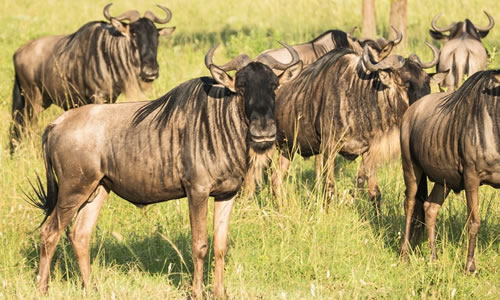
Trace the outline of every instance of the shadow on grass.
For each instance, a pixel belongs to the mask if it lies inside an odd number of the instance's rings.
[[[97,228],[93,241],[90,246],[90,259],[91,265],[98,264],[107,268],[111,268],[115,271],[126,275],[131,271],[136,270],[153,275],[163,275],[176,287],[190,286],[194,268],[191,247],[191,232],[179,233],[170,236],[161,232],[155,232],[146,236],[141,235],[125,238],[119,240],[108,232],[103,237]],[[67,236],[62,234],[51,263],[51,274],[58,272],[64,280],[80,280],[80,272],[77,260],[70,242]],[[26,247],[21,250],[22,256],[27,258],[28,264],[32,269],[34,277],[38,272],[40,254],[39,247]],[[213,239],[209,236],[208,243],[209,249],[205,259],[204,270],[204,278],[205,286],[209,286],[211,281],[213,271],[212,267],[214,259],[213,250]],[[96,267],[90,272],[95,272]]]
[[[404,203],[396,203],[388,199],[384,200],[384,194],[382,194],[382,207],[380,215],[375,215],[375,209],[366,196],[367,201],[355,201],[356,210],[363,220],[369,223],[374,233],[382,235],[385,247],[389,249],[397,256],[399,255],[400,246],[404,235],[406,217],[403,209],[401,209]],[[457,245],[461,245],[466,252],[468,240],[466,205],[450,195],[441,208],[438,214],[436,229],[437,249],[441,243]],[[481,219],[481,226],[477,243],[477,247],[487,247],[493,242],[498,240],[500,226],[489,213],[489,208]],[[427,231],[424,225],[416,240],[412,245],[413,249],[420,247],[427,241]],[[429,193],[433,185],[432,182],[429,186]],[[404,194],[401,200],[404,201]]]

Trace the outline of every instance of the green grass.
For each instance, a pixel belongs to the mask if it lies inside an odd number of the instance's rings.
[[[401,167],[398,161],[379,169],[378,176],[383,195],[381,216],[377,219],[365,194],[354,190],[353,180],[359,161],[352,163],[338,157],[336,165],[337,194],[328,213],[322,209],[322,195],[314,184],[313,161],[295,157],[285,185],[286,205],[279,211],[266,183],[254,198],[237,200],[231,217],[230,248],[226,261],[225,283],[228,294],[235,299],[244,299],[421,298],[498,299],[500,294],[500,211],[497,192],[488,186],[480,189],[481,228],[476,253],[479,272],[477,276],[468,276],[463,273],[467,242],[465,197],[463,193],[449,196],[440,212],[437,236],[439,261],[429,263],[427,243],[423,243],[411,254],[409,264],[398,260],[399,244],[403,227],[403,204],[404,186]],[[25,202],[23,192],[29,190],[28,178],[34,180],[35,173],[44,174],[40,140],[44,127],[61,113],[61,109],[53,107],[42,114],[40,121],[12,158],[8,153],[8,134],[13,76],[12,55],[17,48],[32,39],[45,35],[73,32],[87,21],[103,19],[101,10],[108,1],[34,1],[20,0],[0,2],[0,158],[0,299],[74,299],[83,298],[80,275],[73,251],[66,237],[61,239],[54,258],[49,297],[44,297],[35,290],[39,255],[39,225],[42,213]],[[187,79],[209,74],[202,61],[206,52],[215,42],[223,42],[214,59],[218,63],[243,52],[253,56],[265,49],[278,46],[277,40],[292,44],[306,41],[326,30],[336,28],[347,30],[361,23],[359,1],[278,0],[196,1],[164,2],[174,12],[171,23],[178,28],[173,35],[162,40],[159,50],[160,77],[148,94],[152,100]],[[112,194],[103,207],[91,244],[92,275],[95,288],[86,297],[93,299],[183,299],[189,294],[193,267],[187,201],[182,199],[138,209]],[[423,43],[431,40],[428,31],[432,17],[439,12],[445,13],[438,23],[443,26],[454,20],[470,19],[483,27],[488,21],[481,11],[485,9],[500,22],[500,8],[494,0],[452,1],[425,1],[409,1],[409,52],[415,52],[424,60],[430,59],[431,52]],[[498,23],[483,41],[491,55],[490,68],[499,68],[500,30]],[[377,1],[377,33],[387,36],[389,1]],[[126,9],[136,8],[143,12],[153,7],[152,3],[128,0],[113,4],[110,12],[115,15]],[[213,256],[210,251],[206,262],[205,283],[209,292],[212,288]]]

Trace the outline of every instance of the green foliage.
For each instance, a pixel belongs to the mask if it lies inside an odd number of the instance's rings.
[[[500,298],[500,212],[497,192],[488,186],[480,189],[481,228],[476,252],[479,276],[468,276],[463,273],[467,242],[465,198],[463,194],[450,195],[440,211],[437,237],[439,261],[428,263],[429,252],[425,241],[411,254],[409,263],[400,262],[398,256],[404,216],[403,209],[404,186],[400,164],[396,162],[380,168],[378,177],[383,196],[381,216],[376,217],[364,191],[355,189],[354,178],[359,161],[352,163],[340,158],[336,160],[336,194],[327,213],[323,208],[324,195],[314,182],[313,161],[295,157],[285,183],[284,206],[279,210],[266,182],[254,198],[237,200],[231,219],[230,249],[226,261],[225,281],[228,294],[235,299],[429,298],[496,299]],[[49,299],[185,299],[189,292],[193,267],[187,201],[182,199],[138,209],[112,194],[105,203],[91,241],[92,279],[96,288],[83,296],[78,267],[70,244],[66,237],[61,238],[54,259]],[[13,75],[12,56],[15,50],[30,40],[44,35],[70,33],[89,20],[102,20],[102,8],[108,1],[36,1],[0,1],[0,83],[0,299],[46,298],[36,292],[36,278],[39,256],[39,224],[42,219],[41,212],[26,202],[23,192],[30,189],[28,181],[45,172],[41,155],[41,136],[44,127],[63,112],[54,106],[43,113],[37,125],[31,129],[13,157],[8,153],[8,136]],[[170,37],[162,38],[159,50],[160,77],[147,95],[153,100],[185,80],[209,74],[203,63],[204,54],[217,42],[222,43],[214,58],[214,62],[223,62],[241,53],[246,53],[253,57],[263,50],[279,46],[277,40],[292,44],[306,41],[328,29],[339,28],[347,31],[361,23],[361,9],[358,1],[280,0],[197,1],[189,0],[165,3],[173,12],[172,22],[164,26],[177,26],[176,32]],[[439,25],[467,18],[482,26],[488,21],[481,10],[486,9],[494,18],[500,16],[500,8],[495,0],[439,1],[409,1],[408,28],[409,52],[414,52],[427,62],[432,54],[423,41],[431,41],[428,31],[432,17],[442,11]],[[498,23],[483,41],[490,54],[490,68],[499,68],[500,31]],[[112,15],[133,7],[143,12],[149,8],[160,14],[153,4],[137,0],[125,0],[110,7]],[[377,33],[387,37],[389,1],[377,1]],[[205,283],[208,291],[212,289],[214,255],[210,251],[206,264]]]

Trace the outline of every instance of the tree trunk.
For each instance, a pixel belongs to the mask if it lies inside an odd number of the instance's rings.
[[[407,33],[407,0],[391,0],[390,17],[389,24],[394,27],[398,30],[403,34],[403,41],[399,44],[397,48],[399,51],[403,51],[407,49],[408,42]],[[396,33],[390,27],[389,32],[389,39],[396,39]]]
[[[362,25],[362,30],[361,37],[364,38],[376,39],[376,28],[375,5],[375,0],[363,0],[362,3],[362,16],[363,20]]]

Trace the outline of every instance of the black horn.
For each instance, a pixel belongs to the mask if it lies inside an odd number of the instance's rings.
[[[158,18],[153,12],[149,11],[149,10],[145,12],[144,17],[149,19],[154,22],[158,24],[164,24],[170,21],[172,14],[170,10],[166,7],[159,5],[156,6],[163,10],[166,14],[166,17],[162,19]]]
[[[387,57],[378,63],[374,64],[370,60],[368,47],[366,44],[363,50],[362,60],[366,68],[370,71],[377,71],[387,69],[397,69],[401,68],[404,64],[405,62],[404,58],[398,55],[392,55]]]
[[[285,64],[278,61],[269,55],[268,55],[264,53],[258,56],[255,60],[265,64],[274,69],[281,70],[285,70],[291,66],[297,63],[300,59],[300,57],[297,51],[292,47],[284,43],[280,42],[279,43],[288,50],[292,58],[291,62]]]
[[[439,28],[436,24],[437,20],[440,16],[442,14],[437,14],[433,19],[431,23],[432,28],[436,31],[443,32],[451,30],[455,25],[455,22],[454,22],[450,25],[447,27],[443,28]]]
[[[475,25],[476,29],[479,31],[486,31],[486,32],[492,29],[495,23],[493,17],[485,11],[482,11],[485,13],[489,20],[489,23],[487,27],[483,28]]]

